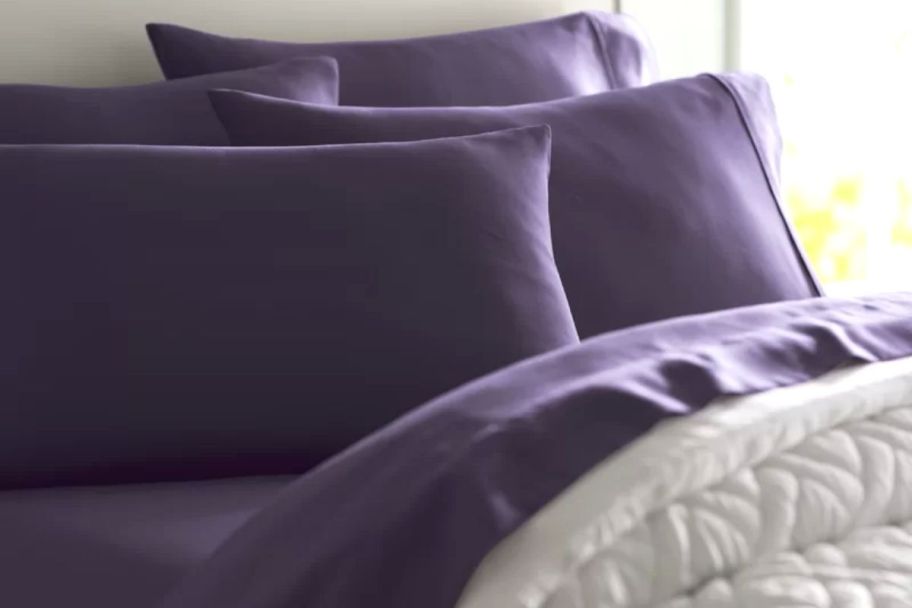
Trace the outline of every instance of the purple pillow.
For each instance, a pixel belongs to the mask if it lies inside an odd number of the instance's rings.
[[[236,92],[212,92],[213,101],[234,145],[304,145],[418,139],[456,135],[531,124],[550,124],[553,134],[550,204],[555,256],[581,338],[613,329],[676,316],[818,295],[817,287],[779,207],[773,154],[760,153],[760,146],[779,142],[768,133],[756,138],[746,124],[774,127],[775,119],[766,95],[740,96],[737,91],[763,81],[749,77],[702,76],[605,94],[503,108],[324,108]]]
[[[340,103],[347,105],[400,106],[481,105],[506,105],[581,95],[643,84],[654,68],[650,50],[637,26],[626,16],[599,12],[584,12],[532,23],[463,33],[389,41],[318,43],[292,43],[222,37],[174,25],[148,24],[147,31],[163,71],[167,78],[178,78],[225,70],[251,67],[301,55],[325,55],[335,57],[341,66]]]
[[[0,486],[134,481],[303,471],[422,402],[465,381],[512,362],[578,341],[551,252],[547,202],[550,134],[545,126],[468,137],[411,143],[247,150],[226,148],[93,146],[0,146],[0,232],[2,273],[13,281],[1,302],[0,397],[6,412],[0,431]]]
[[[275,65],[167,82],[108,88],[82,88],[21,84],[0,84],[0,144],[27,144],[48,143],[71,144],[96,143],[112,144],[227,145],[227,138],[206,97],[207,89],[224,87],[321,104],[337,104],[338,67],[334,59],[326,57],[292,59]]]

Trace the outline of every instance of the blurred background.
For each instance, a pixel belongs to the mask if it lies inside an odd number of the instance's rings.
[[[912,288],[912,0],[689,0],[620,0],[620,8],[641,20],[653,39],[662,77],[667,78],[714,70],[739,69],[761,73],[771,83],[784,139],[783,188],[788,210],[809,257],[827,292],[836,295]]]

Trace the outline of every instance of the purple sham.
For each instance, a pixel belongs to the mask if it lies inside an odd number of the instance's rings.
[[[532,124],[549,124],[554,132],[550,205],[555,256],[581,338],[606,331],[670,317],[819,295],[816,284],[779,206],[776,181],[778,146],[774,116],[765,84],[756,77],[703,76],[585,97],[500,108],[324,108],[236,92],[212,92],[213,103],[235,145],[305,145],[433,138]]]
[[[94,146],[0,146],[0,241],[4,246],[0,269],[13,282],[0,302],[3,336],[0,395],[8,416],[0,429],[0,486],[141,481],[303,471],[431,397],[509,363],[578,341],[552,255],[547,204],[550,131],[544,126],[476,136],[411,143],[247,150],[226,148]]]
[[[227,145],[227,138],[206,97],[206,91],[214,87],[225,87],[314,103],[336,105],[338,97],[338,67],[334,59],[326,57],[293,59],[273,65],[178,80],[133,86],[101,88],[83,88],[22,84],[0,84],[0,144],[89,144]]]
[[[149,23],[147,31],[165,76],[173,79],[218,71],[250,67],[302,55],[328,55],[339,60],[341,78],[340,103],[347,105],[395,106],[506,105],[581,95],[644,84],[655,70],[650,48],[638,26],[626,16],[601,12],[583,12],[531,23],[455,34],[385,41],[318,43],[297,43],[223,37],[174,25]]]

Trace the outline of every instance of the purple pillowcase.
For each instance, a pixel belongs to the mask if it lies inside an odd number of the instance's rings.
[[[338,95],[338,67],[334,59],[326,57],[299,58],[268,66],[174,81],[132,86],[101,88],[80,88],[22,84],[0,84],[0,144],[80,143],[188,145],[227,145],[227,138],[206,97],[207,89],[224,87],[321,104],[336,104]]]
[[[456,34],[386,41],[321,43],[296,43],[222,37],[174,25],[148,24],[147,31],[163,71],[167,78],[177,78],[225,70],[250,67],[302,55],[328,55],[339,60],[341,77],[340,103],[347,105],[400,106],[479,105],[506,105],[581,95],[644,84],[654,69],[652,54],[638,27],[626,16],[599,12],[584,12],[538,22]]]
[[[468,137],[411,143],[253,150],[223,148],[94,146],[0,146],[0,232],[2,273],[13,280],[0,303],[2,329],[0,398],[7,412],[0,430],[0,486],[116,482],[303,471],[432,396],[505,364],[578,341],[551,252],[547,203],[550,132],[544,126]]]
[[[778,205],[775,180],[775,153],[760,146],[776,146],[774,114],[759,78],[703,76],[592,96],[502,108],[323,108],[235,92],[212,92],[213,101],[234,145],[303,145],[434,138],[532,124],[550,124],[553,134],[550,204],[555,256],[581,338],[609,330],[675,316],[818,295],[818,290]],[[759,124],[769,127],[763,135],[753,138]]]

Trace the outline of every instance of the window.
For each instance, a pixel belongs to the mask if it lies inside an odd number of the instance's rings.
[[[783,190],[788,209],[805,250],[827,292],[835,294],[912,288],[912,2],[905,0],[874,0],[864,3],[827,0],[737,0],[728,4],[737,8],[738,19],[728,23],[737,30],[731,38],[736,45],[733,61],[738,68],[763,74],[772,86],[784,139]]]

